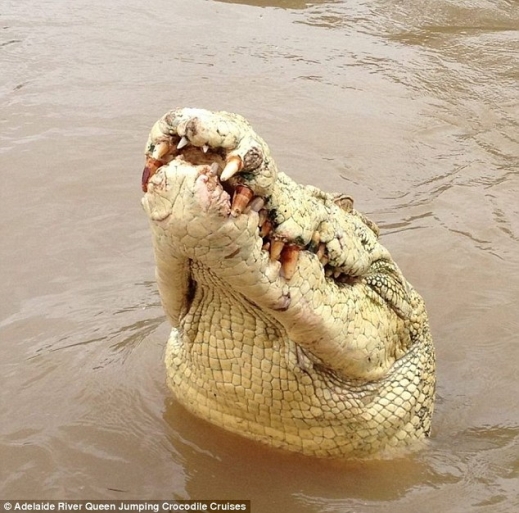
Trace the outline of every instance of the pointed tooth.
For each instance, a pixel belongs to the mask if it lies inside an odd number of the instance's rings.
[[[317,250],[316,254],[320,261],[322,259],[325,253],[326,246],[324,243],[320,243]]]
[[[202,148],[204,153],[208,153],[207,152],[209,148],[210,147],[206,144],[204,144]]]
[[[219,167],[217,163],[215,162],[213,162],[210,167],[210,169],[213,174],[217,174]]]
[[[230,158],[227,162],[225,167],[222,172],[220,176],[220,181],[223,182],[229,179],[241,170],[243,166],[242,162],[240,157],[236,156]]]
[[[268,241],[264,243],[262,247],[262,250],[269,251],[270,247],[270,241]]]
[[[264,224],[268,217],[268,214],[266,210],[264,209],[260,209],[259,214],[258,226],[261,228],[262,228]]]
[[[184,136],[183,135],[179,142],[177,146],[177,150],[178,148],[179,150],[183,148],[189,144],[189,140]]]
[[[262,209],[265,204],[265,199],[259,196],[255,196],[252,200],[249,204],[249,205],[246,212],[252,210],[256,212],[258,212]]]
[[[331,277],[333,273],[333,269],[328,267],[328,268],[325,269],[325,276],[327,277]]]
[[[323,255],[319,260],[323,267],[329,263],[329,257],[325,255]]]
[[[266,219],[266,220],[262,225],[260,229],[260,233],[259,233],[262,238],[266,236],[271,232],[272,228],[272,222],[268,219]]]
[[[279,240],[273,240],[271,241],[270,252],[270,260],[275,261],[279,260],[281,254],[285,244],[283,241]]]
[[[333,276],[335,279],[340,278],[338,277],[342,274],[340,270],[338,269],[336,269],[333,274]]]
[[[242,185],[238,185],[234,193],[231,208],[231,216],[236,217],[243,213],[253,196],[253,192],[249,187]]]
[[[320,233],[316,230],[313,234],[310,242],[308,248],[310,251],[317,252],[318,248],[319,248],[320,238]]]
[[[170,150],[171,148],[169,144],[165,141],[163,141],[156,145],[155,146],[151,156],[155,159],[160,159],[166,155]]]
[[[297,267],[298,260],[301,249],[295,245],[287,245],[283,250],[280,258],[282,267],[282,272],[286,280],[290,280],[293,276]]]

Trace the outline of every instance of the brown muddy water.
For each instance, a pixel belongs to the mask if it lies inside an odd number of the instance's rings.
[[[519,3],[515,0],[406,1],[362,0],[183,1],[3,0],[0,12],[0,242],[0,410],[0,499],[251,499],[253,512],[513,512],[519,504],[519,316]],[[168,331],[154,283],[151,243],[146,219],[140,207],[143,150],[149,128],[168,108],[190,106],[243,113],[270,145],[279,166],[298,181],[354,195],[357,207],[380,224],[385,244],[427,303],[437,350],[439,389],[432,439],[424,450],[383,460],[328,462],[273,451],[230,435],[188,415],[169,397],[162,358]]]

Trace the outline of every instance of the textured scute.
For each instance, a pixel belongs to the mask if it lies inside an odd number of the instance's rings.
[[[143,176],[143,206],[150,220],[156,263],[156,276],[163,307],[173,327],[166,351],[167,381],[177,400],[196,415],[233,432],[276,447],[320,457],[372,454],[394,446],[408,445],[429,435],[435,390],[435,356],[424,301],[405,278],[378,237],[378,226],[353,208],[353,200],[348,196],[299,185],[277,169],[268,147],[240,115],[196,109],[180,109],[167,113],[153,126],[146,147],[147,164]]]

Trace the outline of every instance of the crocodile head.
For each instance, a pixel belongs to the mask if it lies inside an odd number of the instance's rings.
[[[312,388],[334,389],[328,378],[348,390],[363,384],[370,390],[379,390],[393,380],[395,371],[417,352],[416,347],[425,342],[430,346],[427,318],[421,299],[403,277],[387,250],[379,243],[377,226],[353,208],[353,200],[346,195],[325,193],[313,187],[299,185],[278,170],[267,145],[242,116],[198,109],[181,109],[167,113],[153,126],[146,147],[146,163],[142,177],[143,205],[152,227],[159,290],[165,311],[173,326],[175,353],[168,365],[177,372],[170,382],[178,398],[189,388],[197,388],[196,399],[182,401],[188,408],[214,422],[230,427],[229,415],[243,427],[251,401],[268,402],[272,395],[272,379],[279,380],[279,370],[272,370],[275,365],[283,368],[288,380],[297,380],[298,371],[312,378]],[[391,436],[375,421],[370,440],[352,444],[357,448],[383,446],[374,440],[400,440],[402,426],[410,426],[418,410],[426,408],[429,420],[435,379],[429,365],[430,378],[407,380],[411,384],[402,388],[409,405],[399,410],[399,427],[389,429]],[[276,373],[259,379],[253,395],[256,399],[236,400],[219,393],[218,380],[253,384],[241,370],[256,366]],[[295,450],[279,432],[253,437]],[[225,422],[197,404],[206,391],[212,408],[225,416]],[[323,397],[312,399],[314,417],[327,416]],[[405,437],[421,436],[429,430],[427,421],[419,428],[405,427]],[[294,421],[294,407],[277,403],[280,414],[293,411],[288,423]],[[196,384],[187,386],[181,374],[196,375]],[[262,423],[272,429],[272,408]],[[344,423],[343,415],[336,415],[330,424]],[[431,349],[423,359],[432,363]],[[352,407],[342,402],[338,410],[348,409]],[[256,414],[250,422],[262,425]],[[253,357],[259,346],[262,358]],[[427,399],[420,380],[427,384]],[[375,402],[380,391],[372,394]],[[302,451],[319,455],[315,450]],[[231,368],[230,373],[217,374]]]

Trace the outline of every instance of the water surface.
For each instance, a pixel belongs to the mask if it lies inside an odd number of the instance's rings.
[[[45,0],[17,2],[6,0],[0,15],[0,158],[4,184],[0,190],[0,360],[2,368],[0,443],[0,498],[49,499],[252,499],[253,512],[406,512],[428,511],[508,513],[519,505],[519,417],[518,380],[519,210],[519,12],[517,1],[441,0],[435,2],[338,0],[160,1]],[[280,168],[299,181],[354,196],[357,206],[381,226],[384,241],[408,278],[426,299],[438,356],[439,395],[430,444],[418,453],[383,460],[324,462],[269,450],[218,430],[188,415],[172,400],[166,388],[162,355],[168,332],[153,279],[153,261],[149,231],[139,202],[143,147],[151,124],[166,111],[180,105],[241,112],[268,142]]]

